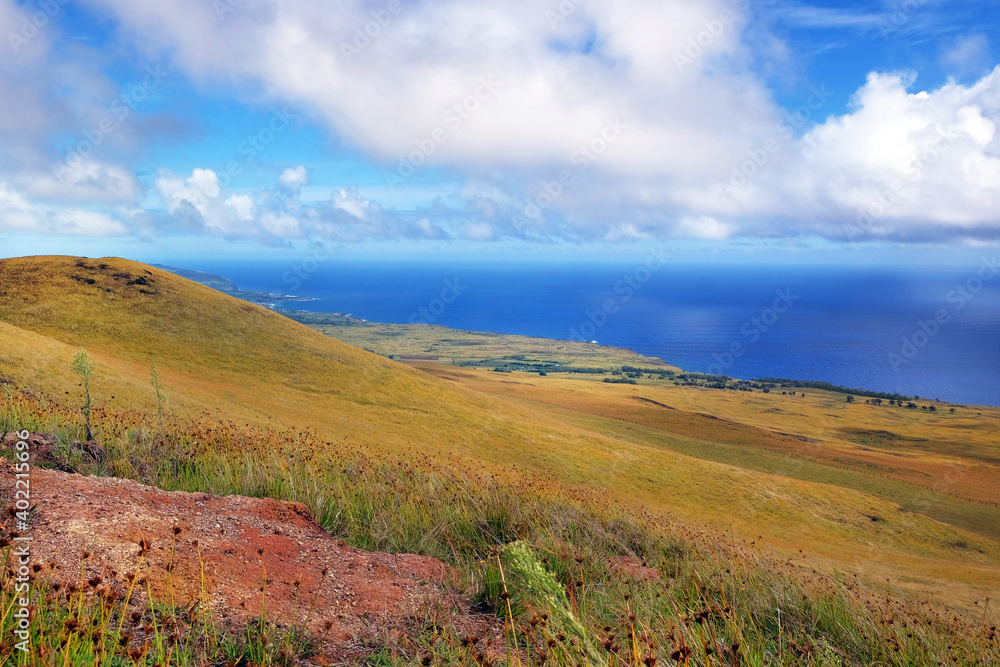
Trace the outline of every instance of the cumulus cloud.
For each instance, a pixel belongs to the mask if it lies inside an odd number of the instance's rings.
[[[653,170],[682,179],[705,173],[719,160],[733,155],[733,143],[776,112],[765,87],[740,63],[740,27],[743,20],[736,5],[727,1],[597,0],[583,4],[513,0],[497,2],[453,0],[431,3],[405,3],[381,25],[373,19],[373,4],[356,0],[339,4],[337,13],[305,0],[275,2],[247,0],[221,23],[209,4],[182,0],[100,0],[133,28],[146,46],[174,53],[193,77],[253,80],[276,96],[316,111],[333,131],[390,163],[420,150],[426,162],[492,170],[498,164],[520,167],[565,161],[602,131],[617,116],[631,126],[615,152],[606,155],[601,168],[625,173]],[[738,118],[723,110],[741,108]]]
[[[750,153],[723,187],[724,197],[718,198],[717,212],[750,233],[818,233],[835,239],[880,237],[898,239],[913,239],[950,237],[995,238],[1000,228],[1000,145],[995,134],[1000,117],[1000,68],[969,87],[952,82],[934,91],[912,91],[913,74],[872,74],[854,97],[851,113],[831,117],[813,128],[800,141],[779,143],[776,152]]]
[[[250,195],[232,195],[225,200],[226,206],[233,210],[240,221],[249,221],[255,218],[257,210],[256,204]]]
[[[97,65],[102,58],[82,43],[61,40],[60,21],[66,11],[65,3],[17,3],[12,0],[0,0],[0,38],[4,55],[0,59],[0,232],[81,235],[141,234],[146,230],[147,216],[133,211],[142,190],[126,154],[139,142],[136,128],[118,118],[109,126],[113,100],[121,94]]]
[[[87,4],[114,17],[120,34],[148,56],[215,90],[256,91],[269,102],[291,105],[328,129],[331,135],[384,167],[386,184],[406,188],[416,171],[438,168],[464,182],[458,199],[414,211],[391,210],[353,188],[337,189],[327,202],[304,205],[299,194],[313,180],[306,164],[283,169],[274,186],[251,192],[228,190],[210,169],[194,169],[188,176],[160,170],[152,186],[177,229],[270,242],[310,237],[342,241],[395,238],[553,241],[559,238],[625,240],[678,236],[708,239],[815,234],[829,238],[995,238],[1000,232],[996,124],[1000,118],[1000,73],[994,71],[971,83],[952,81],[936,90],[917,90],[913,73],[874,72],[861,84],[847,113],[827,117],[825,100],[807,108],[806,118],[790,119],[759,74],[760,56],[748,45],[768,43],[774,53],[787,53],[779,37],[751,26],[746,3],[727,0],[445,0],[386,4],[345,0],[335,10],[308,0],[244,0],[238,4],[197,0],[92,0]],[[89,156],[69,170],[49,175],[40,167],[50,156],[34,155],[35,166],[6,178],[29,197],[62,198],[122,205],[142,194],[133,174],[106,156]],[[0,117],[8,95],[22,95],[39,118],[17,111],[17,122],[0,128],[0,137],[28,156],[54,128],[49,92],[8,69],[0,78]],[[883,16],[780,2],[770,6],[788,25],[872,31]],[[940,58],[957,75],[979,74],[990,53],[986,39],[972,34],[949,44]],[[36,74],[52,64],[43,37],[24,56]],[[0,30],[24,14],[11,0],[0,0]]]
[[[81,159],[67,164],[57,164],[50,170],[38,172],[32,171],[23,171],[13,176],[14,180],[33,196],[48,200],[83,202],[127,203],[135,201],[142,189],[133,171],[120,165],[89,159]]]
[[[902,182],[894,203],[867,232],[900,238],[917,229],[973,236],[993,233],[996,228],[993,135],[1000,81],[995,73],[972,86],[950,84],[938,91],[910,93],[911,79],[896,74],[874,74],[858,92],[852,112],[820,123],[809,133],[781,131],[782,113],[764,83],[754,74],[745,41],[744,5],[720,0],[592,0],[584,4],[529,0],[443,0],[433,3],[400,3],[393,12],[359,0],[343,2],[335,13],[305,0],[247,0],[220,21],[210,4],[186,0],[96,0],[117,15],[152,51],[174,53],[178,63],[195,79],[253,81],[274,97],[307,108],[324,120],[330,130],[386,164],[389,176],[428,164],[449,167],[498,191],[468,199],[462,219],[452,221],[458,236],[481,239],[509,236],[617,238],[654,236],[726,237],[743,234],[781,235],[807,233],[841,238],[843,223],[885,189]],[[374,235],[397,229],[399,220],[366,209],[363,201],[338,195],[331,200],[324,224]],[[880,17],[783,4],[787,20],[804,24],[872,29]],[[984,46],[979,38],[957,42],[944,59],[961,67],[980,59]],[[779,146],[736,187],[723,187],[773,139]],[[536,216],[523,216],[563,171],[573,176]],[[292,193],[309,181],[304,167],[283,172],[279,186]],[[947,151],[931,165],[921,163],[944,129],[951,133]],[[401,226],[405,234],[420,233],[414,222]],[[609,142],[609,125],[620,128]]]
[[[24,194],[15,190],[7,183],[0,181],[0,230],[41,234],[50,234],[88,236],[99,236],[122,235],[128,232],[128,226],[104,213],[76,208],[38,205],[29,200]]]
[[[363,197],[356,186],[342,188],[333,194],[328,201],[318,204],[304,204],[299,197],[299,188],[306,183],[303,170],[289,169],[280,174],[276,188],[264,188],[252,193],[228,192],[212,169],[195,168],[189,176],[179,176],[168,170],[160,170],[155,183],[157,193],[177,230],[199,232],[231,239],[251,239],[273,244],[304,238],[319,238],[332,242],[359,242],[367,240],[389,240],[402,238],[442,239],[450,237],[446,231],[426,218],[409,220],[393,212],[388,212],[378,203]],[[295,193],[289,194],[289,185],[295,186]]]
[[[297,192],[310,183],[307,169],[303,164],[293,168],[288,168],[283,171],[279,178],[279,183],[281,187],[290,192]]]

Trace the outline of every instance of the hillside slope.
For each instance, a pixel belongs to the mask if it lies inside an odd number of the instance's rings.
[[[890,576],[919,591],[959,591],[964,600],[1000,590],[1000,548],[995,542],[905,511],[894,503],[838,486],[793,479],[688,456],[647,441],[585,424],[558,421],[544,411],[411,368],[342,343],[277,314],[168,273],[129,260],[39,257],[0,261],[0,377],[70,405],[80,394],[68,364],[78,346],[87,347],[99,364],[93,391],[99,407],[112,414],[155,413],[156,401],[148,380],[152,362],[160,366],[172,416],[191,418],[210,410],[226,421],[314,431],[322,444],[307,455],[323,460],[325,455],[351,450],[509,481],[574,492],[604,503],[695,524],[734,530],[751,539],[760,536],[781,553],[809,552],[811,565],[828,570],[844,567],[873,576]],[[711,437],[726,440],[728,431],[745,431],[738,425],[715,420]],[[802,442],[777,433],[769,436],[777,448],[784,437],[791,446]]]

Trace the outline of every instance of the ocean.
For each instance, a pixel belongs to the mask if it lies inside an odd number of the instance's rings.
[[[634,264],[394,263],[331,261],[296,272],[289,264],[190,261],[183,268],[204,270],[231,278],[243,289],[306,296],[317,300],[287,306],[319,312],[342,312],[371,321],[392,323],[427,322],[456,328],[563,339],[591,340],[657,357],[691,372],[708,372],[746,379],[766,376],[810,380],[966,404],[1000,405],[1000,276],[987,264],[955,269],[899,269],[690,265],[662,264],[652,259]]]

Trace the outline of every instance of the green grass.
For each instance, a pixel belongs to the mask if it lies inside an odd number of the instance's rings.
[[[295,311],[280,311],[286,315],[340,341],[386,356],[399,358],[408,356],[437,357],[440,363],[489,368],[507,365],[549,367],[555,364],[577,368],[609,369],[629,366],[659,369],[680,372],[678,368],[669,365],[657,358],[644,356],[630,350],[581,342],[505,334],[459,330],[437,325],[417,324],[387,324],[367,322],[343,316]]]

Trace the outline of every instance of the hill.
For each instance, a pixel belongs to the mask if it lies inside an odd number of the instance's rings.
[[[633,580],[610,578],[609,557],[653,562],[663,576],[705,576],[693,563],[710,557],[720,610],[733,577],[772,577],[746,562],[795,561],[781,577],[833,577],[809,590],[818,595],[845,571],[873,583],[888,580],[896,594],[936,599],[957,616],[979,616],[980,601],[1000,590],[1000,550],[989,527],[997,525],[993,502],[996,411],[964,412],[949,426],[975,435],[967,452],[912,434],[925,427],[911,411],[853,413],[873,406],[841,406],[828,391],[812,390],[793,398],[678,386],[663,378],[642,378],[634,385],[423,364],[413,368],[340,342],[282,316],[171,274],[127,260],[44,257],[0,261],[0,376],[8,386],[0,426],[50,432],[64,443],[80,435],[79,388],[68,364],[78,347],[86,347],[99,365],[94,384],[96,434],[110,453],[110,462],[90,468],[174,489],[277,497],[307,503],[322,524],[360,546],[443,557],[477,583],[488,601],[494,575],[476,571],[493,549],[522,537],[551,551],[559,577],[571,577],[576,549],[593,561],[609,597],[585,616],[593,622],[616,615],[613,591],[636,586]],[[880,488],[863,469],[865,452],[850,438],[871,438],[888,431],[901,463]],[[949,485],[925,490],[916,479],[953,469],[967,475],[968,498]],[[151,363],[158,364],[169,402],[167,424],[156,424],[156,397],[148,381]],[[849,644],[833,629],[801,610],[798,642],[819,627],[840,651]],[[775,622],[771,594],[762,587],[751,606],[764,625]],[[771,651],[771,634],[757,630],[754,651]],[[861,643],[850,649],[875,660],[874,648]],[[673,617],[655,620],[663,638]],[[708,604],[701,591],[682,605]],[[719,632],[752,632],[724,622]],[[881,428],[883,418],[896,420],[893,429]],[[747,557],[743,548],[764,551]]]

